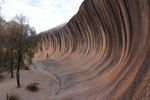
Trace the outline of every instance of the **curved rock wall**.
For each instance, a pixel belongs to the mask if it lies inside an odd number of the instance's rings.
[[[40,34],[40,42],[39,46],[42,50],[41,52],[39,48],[39,52],[36,56],[36,63],[44,67],[59,80],[60,88],[55,99],[60,100],[140,100],[144,99],[149,100],[150,98],[150,0],[85,0],[81,6],[77,14],[66,24],[60,26],[51,30],[44,32]]]

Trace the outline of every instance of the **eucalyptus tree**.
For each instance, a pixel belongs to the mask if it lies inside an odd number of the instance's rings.
[[[16,15],[14,19],[9,22],[8,25],[7,33],[9,34],[8,39],[8,40],[10,44],[8,45],[12,59],[15,54],[15,57],[16,55],[15,60],[17,60],[16,78],[17,80],[17,86],[20,87],[20,70],[21,66],[24,62],[25,58],[26,59],[30,60],[31,63],[32,58],[34,55],[37,42],[36,41],[36,37],[35,39],[36,32],[34,28],[32,27],[30,27],[28,19],[27,20],[26,16],[20,15]],[[14,60],[10,60],[12,61]]]
[[[4,39],[5,41],[4,37],[5,39],[5,34],[4,29],[6,25],[6,22],[3,17],[0,16],[0,67],[4,66],[3,65],[3,60],[5,48],[4,45],[5,47],[5,42]]]

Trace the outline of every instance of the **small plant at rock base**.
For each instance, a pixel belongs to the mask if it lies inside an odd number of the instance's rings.
[[[8,100],[19,100],[19,96],[16,95],[16,94],[12,94],[8,96]]]
[[[25,65],[24,70],[30,70],[28,66],[26,66]]]
[[[37,87],[38,83],[30,83],[26,88],[28,91],[35,92],[39,90],[38,85]]]
[[[4,78],[1,74],[0,77],[0,83]]]

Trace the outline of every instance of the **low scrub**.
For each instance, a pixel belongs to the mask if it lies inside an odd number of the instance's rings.
[[[0,83],[2,81],[4,77],[1,75],[0,76]]]
[[[26,66],[25,65],[24,70],[30,70],[28,66]]]
[[[19,96],[15,95],[17,94],[12,94],[8,96],[7,95],[8,100],[19,100]]]
[[[38,83],[30,83],[26,88],[28,91],[35,92],[39,90],[38,85],[37,87]]]

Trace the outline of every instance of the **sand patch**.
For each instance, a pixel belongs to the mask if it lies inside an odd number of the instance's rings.
[[[27,70],[29,71],[25,70],[21,70],[20,72],[21,78],[21,87],[19,88],[17,88],[16,82],[16,78],[11,79],[9,74],[6,72],[0,74],[5,77],[0,83],[0,100],[6,100],[6,95],[11,93],[16,94],[20,97],[20,100],[54,100],[55,97],[57,92],[59,89],[59,85],[58,81],[53,78],[49,75],[45,73],[39,71]],[[38,91],[34,93],[26,90],[26,86],[30,83],[33,83],[34,82],[38,83],[39,91]]]

